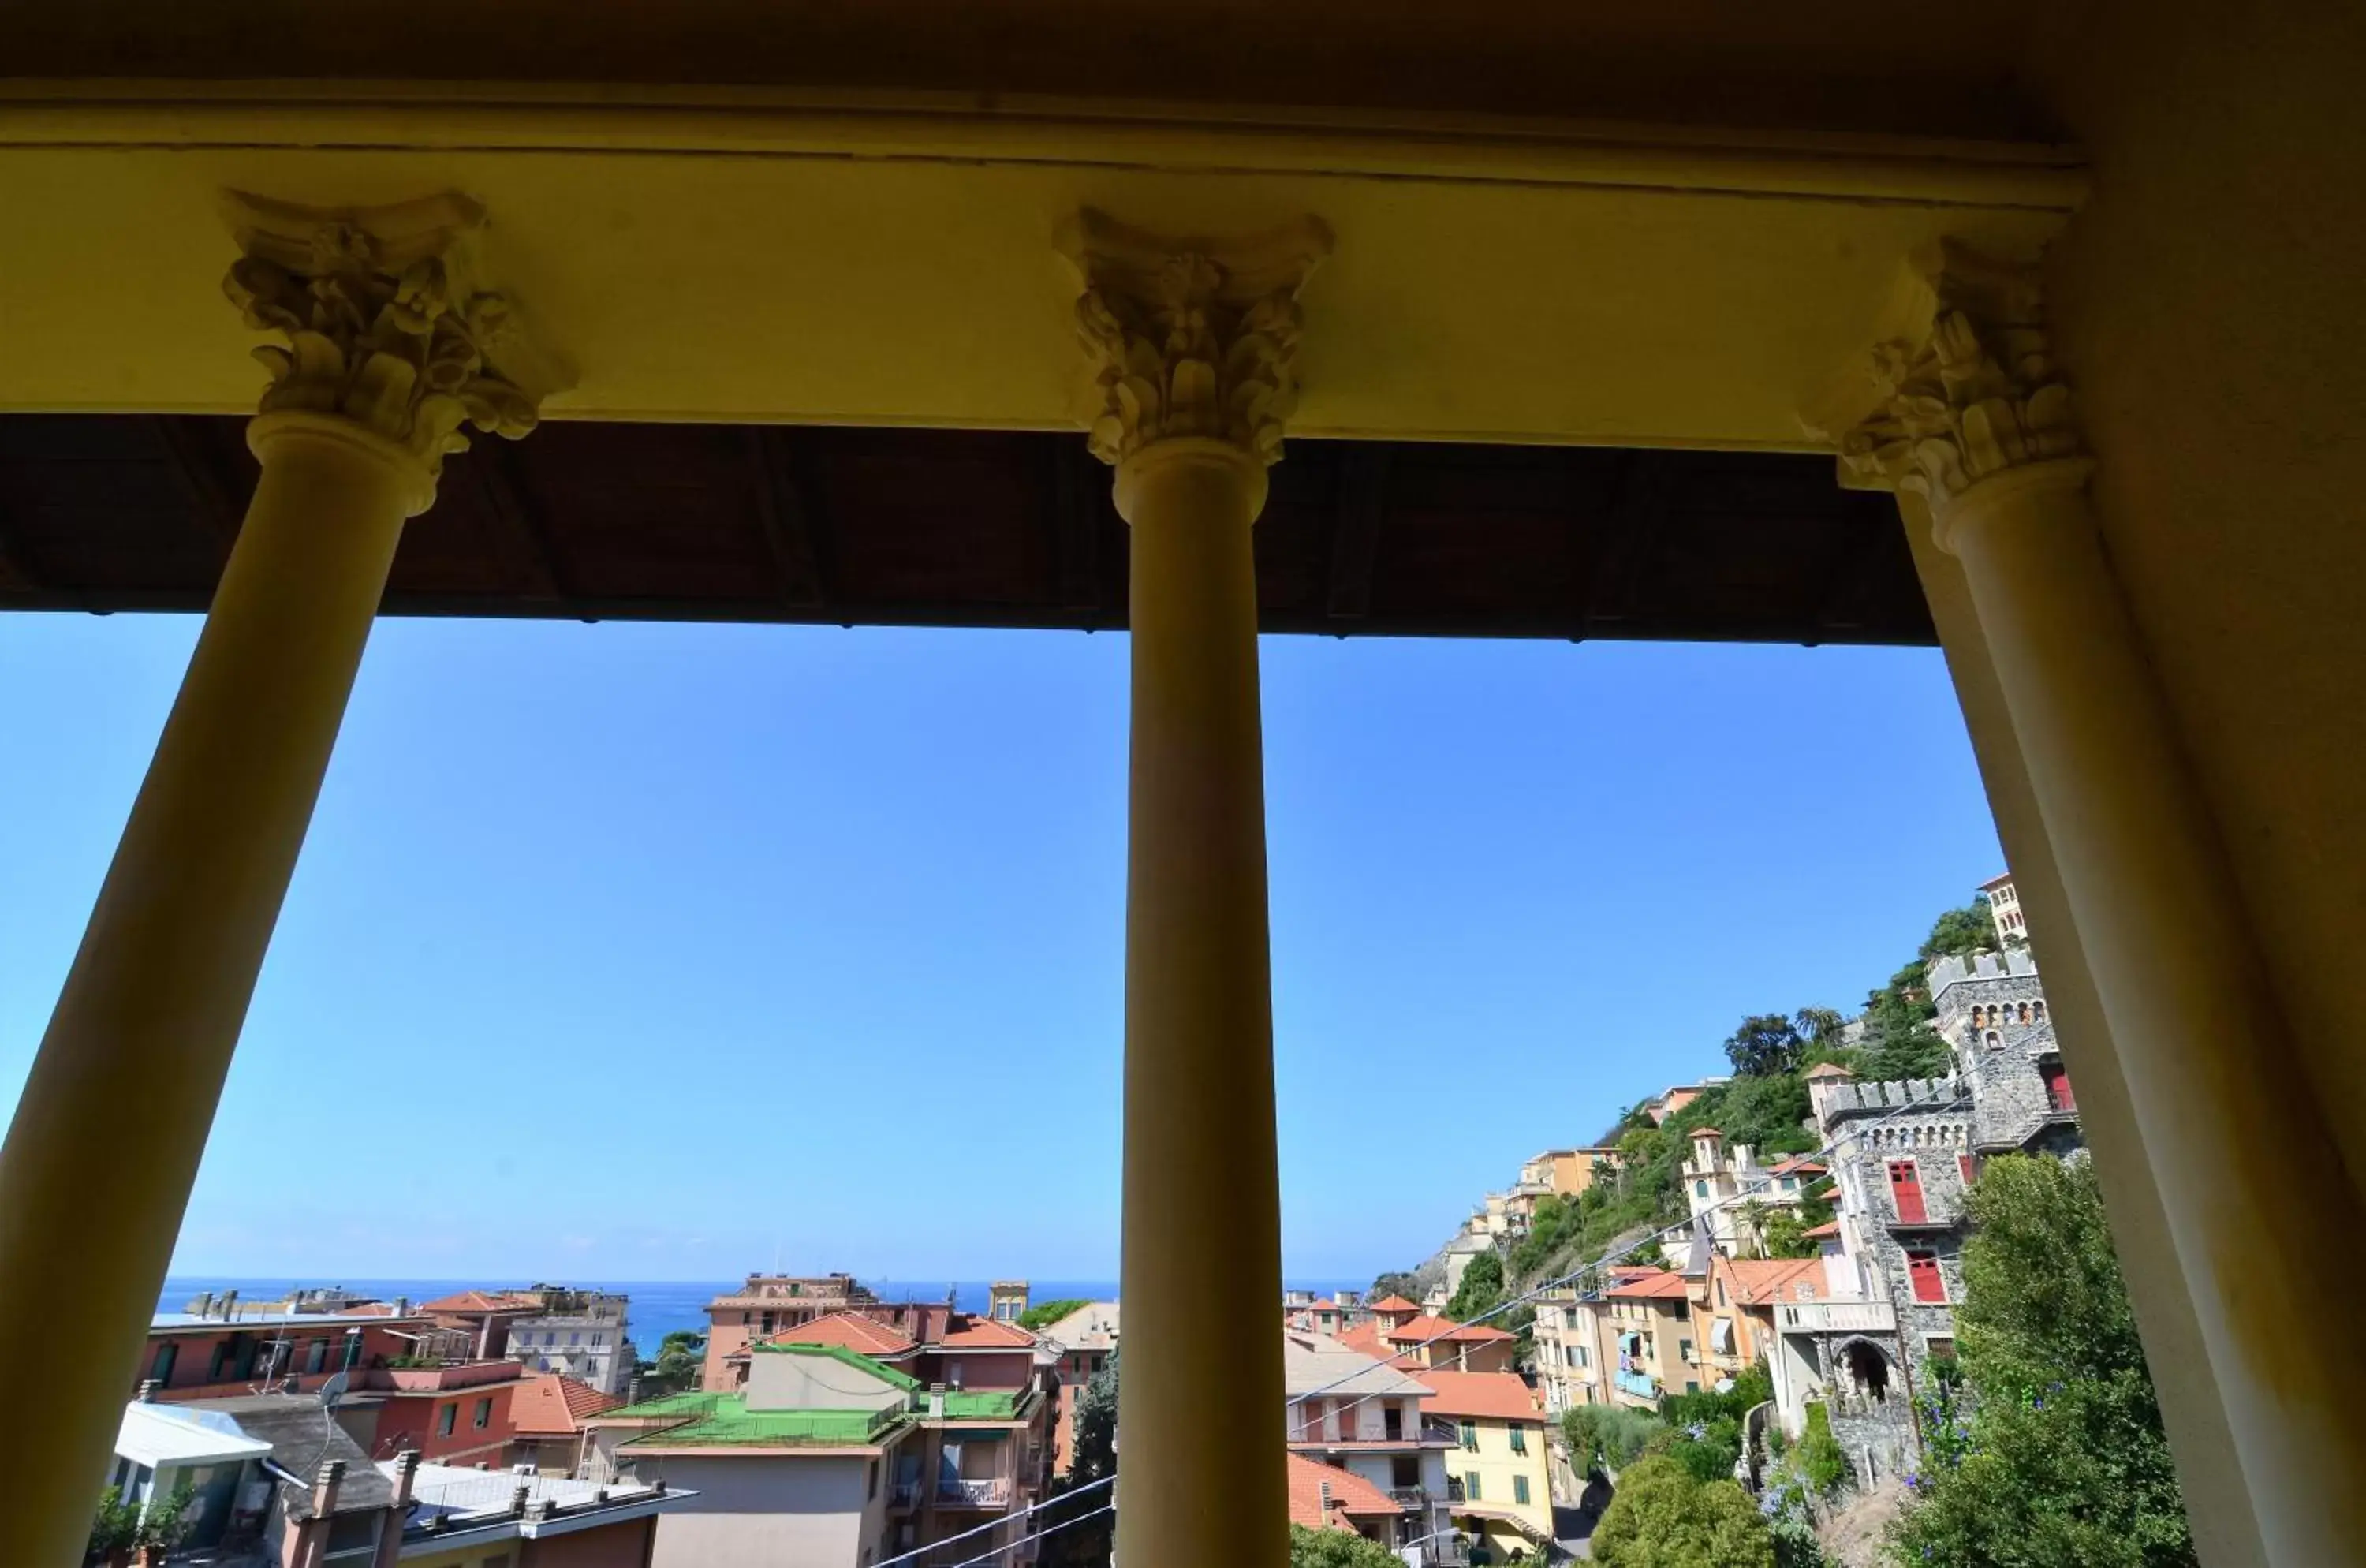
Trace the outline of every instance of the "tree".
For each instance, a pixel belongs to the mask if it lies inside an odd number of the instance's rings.
[[[702,1374],[704,1336],[693,1330],[674,1330],[663,1336],[656,1359],[642,1364],[644,1397],[682,1391],[696,1387]]]
[[[1672,1458],[1655,1456],[1639,1461],[1622,1474],[1611,1504],[1601,1517],[1592,1540],[1593,1559],[1609,1568],[1774,1568],[1774,1548],[1765,1522],[1743,1488],[1729,1479],[1699,1483]]]
[[[1744,1077],[1763,1077],[1794,1070],[1805,1043],[1790,1019],[1779,1013],[1747,1017],[1725,1043],[1725,1050],[1735,1074]]]
[[[1764,1256],[1770,1258],[1800,1259],[1816,1257],[1820,1249],[1819,1243],[1805,1234],[1811,1223],[1796,1209],[1785,1206],[1768,1212],[1763,1223],[1755,1228]]]
[[[1448,1303],[1447,1314],[1454,1321],[1464,1322],[1498,1305],[1504,1297],[1504,1275],[1502,1261],[1493,1251],[1475,1255],[1464,1270],[1460,1283]]]
[[[1290,1526],[1290,1568],[1403,1568],[1403,1561],[1392,1551],[1351,1531],[1335,1529],[1314,1529],[1294,1524]]]
[[[1031,1331],[1038,1331],[1065,1316],[1090,1304],[1088,1300],[1082,1298],[1061,1298],[1032,1305],[1020,1314],[1018,1320],[1019,1325]]]
[[[1900,1563],[1945,1562],[1980,1568],[2060,1564],[2080,1568],[2185,1568],[2197,1561],[2159,1413],[2090,1160],[2013,1156],[1991,1161],[1966,1200],[1975,1229],[1964,1250],[1965,1299],[1957,1308],[1957,1352],[1969,1417],[1945,1383],[1924,1393],[1921,1413],[1932,1464],[1910,1481],[1918,1500],[1892,1530],[1891,1553]]]
[[[1562,1430],[1574,1467],[1582,1475],[1595,1466],[1616,1471],[1631,1463],[1640,1455],[1651,1439],[1662,1429],[1662,1424],[1645,1411],[1621,1406],[1586,1404],[1570,1408],[1562,1416]]]
[[[1372,1285],[1369,1300],[1377,1301],[1391,1295],[1417,1301],[1420,1293],[1415,1275],[1411,1271],[1383,1271],[1377,1276]]]
[[[1793,1014],[1793,1023],[1808,1048],[1831,1050],[1840,1045],[1847,1023],[1843,1015],[1835,1010],[1819,1007],[1804,1007]]]
[[[1093,1517],[1095,1510],[1112,1501],[1112,1486],[1103,1483],[1115,1474],[1121,1352],[1113,1352],[1078,1392],[1072,1415],[1070,1464],[1055,1481],[1051,1497],[1047,1501],[1042,1528],[1058,1527],[1065,1521],[1077,1521],[1045,1538],[1041,1561],[1048,1568],[1068,1565],[1105,1567],[1110,1557],[1111,1527],[1109,1515]]]
[[[103,1563],[125,1559],[134,1544],[141,1521],[141,1506],[123,1498],[118,1488],[110,1485],[102,1491],[95,1512],[86,1549],[86,1559]]]
[[[1995,926],[1985,896],[1977,896],[1969,905],[1942,913],[1918,953],[1924,964],[1942,956],[1964,956],[1978,951],[1994,949],[1998,942]]]

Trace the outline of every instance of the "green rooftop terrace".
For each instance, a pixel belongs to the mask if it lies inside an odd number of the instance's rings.
[[[901,1406],[881,1410],[794,1409],[749,1411],[738,1393],[685,1393],[605,1412],[597,1418],[600,1422],[664,1422],[663,1427],[636,1437],[620,1447],[719,1447],[862,1446],[876,1443],[912,1416]]]

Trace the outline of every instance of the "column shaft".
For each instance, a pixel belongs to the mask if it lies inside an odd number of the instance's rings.
[[[2354,1483],[2366,1458],[2354,1413],[2366,1405],[2366,1367],[2312,1347],[2323,1303],[2366,1287],[2366,1261],[2338,1239],[2362,1228],[2356,1196],[2302,1075],[2251,949],[2231,883],[2088,512],[2082,462],[2051,461],[2008,468],[1959,494],[1938,514],[1944,545],[1960,558],[2088,968],[2124,1069],[2126,1084],[2270,1562],[2291,1567],[2366,1560],[2366,1495]]]
[[[0,1562],[33,1568],[78,1564],[112,1444],[243,1017],[309,822],[404,520],[422,505],[428,474],[400,447],[333,416],[282,412],[260,417],[251,429],[262,478],[0,1153],[0,1342],[28,1347],[56,1338],[59,1300],[75,1304],[72,1353],[44,1359],[41,1421],[19,1436],[0,1438],[0,1466],[26,1487],[27,1506],[0,1510]]]
[[[1119,470],[1119,505],[1131,523],[1132,702],[1121,1292],[1128,1319],[1119,1418],[1122,1450],[1117,1556],[1131,1568],[1276,1568],[1287,1559],[1285,1416],[1279,1306],[1281,1284],[1253,525],[1265,494],[1262,466],[1226,442],[1179,438],[1144,447]]]

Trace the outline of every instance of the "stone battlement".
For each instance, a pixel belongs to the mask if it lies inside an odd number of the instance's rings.
[[[1835,1079],[1816,1086],[1815,1095],[1819,1114],[1828,1122],[1851,1115],[1889,1113],[1910,1105],[1922,1106],[1936,1113],[1960,1105],[1966,1096],[1964,1086],[1951,1077],[1861,1082]]]
[[[1928,967],[1928,991],[1934,1003],[1949,987],[1971,981],[2034,978],[2039,975],[2034,956],[2026,947],[2011,947],[2001,953],[1983,950],[1966,958],[1948,955],[1933,961]]]

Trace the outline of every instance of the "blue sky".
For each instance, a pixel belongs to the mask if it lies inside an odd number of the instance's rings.
[[[378,626],[228,1086],[175,1263],[176,1272],[268,1276],[717,1279],[772,1264],[901,1278],[1111,1277],[1117,1252],[1126,648],[1118,635],[396,621]],[[2002,860],[1935,651],[1287,638],[1263,645],[1287,1267],[1294,1276],[1354,1278],[1418,1260],[1536,1148],[1591,1137],[1627,1101],[1721,1062],[1717,1044],[1746,1011],[1856,1003]],[[197,631],[194,617],[0,615],[0,728],[17,763],[0,776],[0,1089],[13,1104]]]

